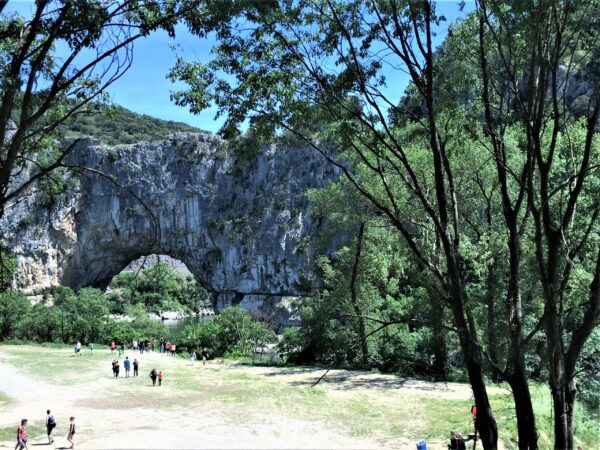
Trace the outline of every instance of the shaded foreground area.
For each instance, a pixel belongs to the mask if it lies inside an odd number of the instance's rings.
[[[45,448],[65,447],[68,417],[75,414],[78,424],[78,448],[413,448],[417,439],[426,438],[430,448],[446,448],[446,438],[451,430],[466,433],[471,431],[469,409],[472,400],[469,385],[454,383],[431,383],[371,373],[334,370],[315,388],[310,387],[325,371],[313,368],[284,368],[240,366],[227,361],[211,361],[204,367],[199,363],[155,353],[141,355],[135,352],[126,352],[130,359],[137,358],[140,362],[140,377],[126,379],[123,367],[118,381],[112,378],[110,363],[113,357],[108,350],[85,351],[81,357],[73,357],[71,350],[26,346],[0,346],[0,447],[12,447],[18,419],[28,417],[30,443],[47,443],[43,425],[46,409],[51,407],[58,421],[54,445]],[[494,406],[501,420],[514,421],[508,391],[490,387]],[[148,373],[154,367],[165,375],[162,387],[152,388]],[[511,448],[510,441],[505,440],[505,448]]]

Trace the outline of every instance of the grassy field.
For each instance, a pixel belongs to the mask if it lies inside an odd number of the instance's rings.
[[[9,364],[36,380],[54,385],[58,389],[70,386],[69,392],[78,391],[81,397],[71,400],[77,405],[90,409],[85,415],[92,417],[98,409],[104,413],[97,421],[110,417],[111,411],[126,408],[148,408],[161,411],[175,420],[182,414],[194,415],[198,411],[236,418],[236,426],[251,427],[260,437],[261,429],[252,427],[260,423],[297,420],[318,425],[352,439],[364,439],[386,448],[405,448],[420,439],[426,439],[436,448],[443,448],[451,430],[466,434],[471,432],[470,407],[472,403],[468,386],[455,383],[443,384],[401,379],[385,375],[333,370],[317,387],[309,387],[324,371],[313,368],[250,367],[238,365],[230,361],[212,361],[204,368],[197,362],[193,368],[187,360],[154,354],[145,357],[139,379],[111,380],[110,361],[115,357],[105,350],[84,353],[82,357],[72,357],[69,349],[15,346],[0,348],[0,365]],[[510,393],[506,389],[490,388],[490,397],[498,422],[501,438],[505,448],[516,448],[512,440],[516,437],[516,426]],[[551,446],[552,438],[551,403],[548,391],[544,386],[533,386],[533,392],[542,448]],[[577,432],[578,443],[584,448],[594,448],[600,437],[597,421],[590,418],[587,424],[579,420]],[[149,386],[148,373],[152,365],[166,374],[162,391],[152,391],[152,397],[139,395]],[[12,439],[15,426],[0,428],[0,441]],[[1,395],[0,405],[12,406],[15,401]]]

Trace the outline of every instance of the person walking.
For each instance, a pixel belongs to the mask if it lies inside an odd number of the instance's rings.
[[[15,450],[17,450],[28,449],[27,438],[27,419],[22,419],[20,424],[17,430],[17,443],[15,447]]]
[[[74,436],[76,431],[75,418],[74,416],[71,416],[70,419],[69,431],[68,432],[67,441],[71,444],[70,448],[73,449],[75,448]]]
[[[164,353],[165,351],[165,341],[163,337],[161,337],[160,340],[160,353]]]
[[[54,440],[51,435],[53,430],[56,426],[56,422],[54,417],[51,413],[51,409],[48,409],[46,418],[45,422],[47,430],[48,444],[53,444]]]
[[[160,386],[162,385],[163,375],[162,371],[161,370],[158,374],[158,385]]]
[[[88,347],[90,351],[90,353],[92,353],[93,355],[94,345],[93,343],[89,343],[88,346]]]
[[[136,377],[138,376],[139,363],[138,363],[137,359],[134,359],[133,364],[133,376]]]
[[[111,354],[114,354],[114,352],[116,348],[116,344],[114,340],[112,340],[110,346],[111,350]]]
[[[206,348],[203,348],[201,355],[202,356],[203,366],[205,366],[205,364],[209,356],[208,352]]]
[[[156,338],[152,338],[151,345],[151,351],[154,352],[155,352],[155,350]]]
[[[79,356],[81,356],[81,352],[82,346],[81,342],[78,339],[76,342],[76,354]]]
[[[165,345],[165,351],[168,356],[170,354],[171,346],[171,342],[169,341],[167,341]]]
[[[193,349],[190,354],[191,365],[193,366],[196,359],[196,353]]]
[[[127,356],[124,361],[124,365],[126,377],[129,377],[130,367],[131,363]]]
[[[156,385],[156,381],[157,377],[158,376],[155,368],[153,368],[149,375],[152,381],[152,385],[154,386]]]
[[[119,376],[120,369],[120,365],[118,360],[115,360],[114,367],[115,374],[115,378],[118,378]]]

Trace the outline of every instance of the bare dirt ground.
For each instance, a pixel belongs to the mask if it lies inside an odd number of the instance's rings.
[[[67,350],[55,350],[23,346],[0,346],[0,392],[11,399],[0,410],[0,429],[16,428],[20,418],[28,418],[31,424],[43,425],[46,409],[51,408],[58,422],[54,444],[50,447],[44,434],[30,435],[30,444],[53,448],[65,448],[69,415],[77,416],[77,448],[98,449],[118,449],[275,448],[338,449],[415,448],[415,439],[411,432],[424,424],[411,410],[413,400],[427,398],[433,401],[469,401],[471,393],[467,385],[404,380],[393,376],[336,370],[330,371],[317,388],[309,387],[323,374],[323,370],[308,368],[285,368],[238,366],[220,361],[209,361],[205,367],[197,361],[193,367],[189,361],[155,353],[145,354],[126,352],[130,359],[137,358],[140,362],[140,377],[126,379],[121,357],[121,379],[113,379],[109,362],[115,357],[107,350],[96,350],[93,355],[86,351],[81,357],[75,357]],[[152,388],[148,373],[153,366],[165,374],[164,386]],[[446,448],[441,439],[428,440],[429,448]],[[14,441],[0,442],[0,448],[14,448]]]

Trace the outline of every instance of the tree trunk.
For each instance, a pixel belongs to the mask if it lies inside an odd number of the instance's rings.
[[[363,222],[360,226],[357,239],[355,259],[352,272],[350,289],[351,291],[351,300],[355,315],[357,315],[359,336],[361,346],[362,360],[362,364],[367,368],[369,359],[368,350],[368,345],[366,335],[366,327],[362,309],[359,304],[356,284],[358,276],[358,270],[362,248],[362,242],[363,244],[365,223]]]
[[[488,352],[491,360],[495,362],[498,360],[496,333],[497,332],[495,324],[495,308],[493,284],[494,282],[494,269],[493,263],[488,265],[487,271],[486,294],[487,318],[487,330]],[[493,381],[497,384],[499,381],[499,372],[493,366],[491,369]]]
[[[443,326],[444,320],[444,308],[438,296],[434,293],[430,293],[430,297],[432,300],[432,318],[434,322],[433,328],[434,356],[432,367],[434,378],[437,381],[447,380],[447,360],[446,337],[446,331]]]
[[[517,370],[514,375],[507,380],[512,389],[515,406],[515,410],[517,419],[518,437],[518,441],[519,449],[538,449],[538,438],[530,392],[524,370]]]
[[[480,437],[484,449],[496,449],[498,437],[497,425],[490,405],[484,380],[482,362],[482,355],[480,347],[476,342],[472,332],[468,326],[464,316],[463,303],[462,299],[453,305],[452,310],[454,317],[462,350],[465,358],[465,362],[477,409],[476,421],[475,425]]]

